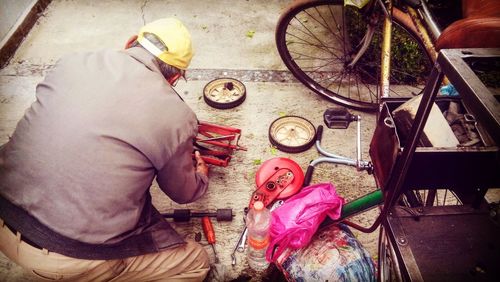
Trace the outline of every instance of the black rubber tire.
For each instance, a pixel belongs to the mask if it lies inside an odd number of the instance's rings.
[[[288,153],[297,153],[302,152],[307,150],[313,146],[316,140],[316,129],[312,123],[308,120],[302,117],[296,116],[284,116],[277,119],[272,122],[269,127],[268,133],[269,139],[271,144],[281,151]],[[298,122],[301,127],[302,131],[311,133],[305,138],[303,143],[300,143],[296,145],[285,144],[277,138],[276,133],[282,129],[287,130],[282,127],[287,126],[287,122],[291,122],[293,121]],[[292,128],[291,131],[296,130]]]
[[[350,59],[354,48],[348,46],[357,46],[360,41],[351,39],[344,31],[350,28],[342,28],[344,23],[355,14],[360,16],[360,10],[351,6],[344,6],[344,0],[309,0],[311,1],[297,1],[287,8],[278,21],[275,36],[278,51],[284,63],[296,78],[311,90],[332,102],[351,108],[363,111],[377,111],[379,106],[379,83],[380,61],[367,60],[363,61],[367,54],[376,53],[368,49],[352,70],[345,67]],[[423,77],[427,78],[433,64],[432,59],[408,23],[408,18],[400,18],[404,15],[400,11],[393,15],[393,27],[399,28],[417,44],[422,54],[422,65],[416,63],[417,69],[423,69]],[[391,96],[409,97],[418,93],[425,84],[423,80],[419,78],[417,87],[399,87],[409,89],[395,94],[396,88],[391,87]],[[399,63],[393,56],[391,62],[391,84],[393,79],[401,74],[405,75],[412,74],[403,69],[399,70],[393,67]],[[405,45],[399,49],[404,51]],[[366,80],[374,81],[367,84]],[[392,45],[398,44],[393,41]]]
[[[229,109],[238,106],[244,102],[246,98],[246,88],[244,84],[240,81],[236,79],[232,78],[218,78],[213,80],[206,84],[203,90],[203,97],[205,102],[210,106],[219,109]],[[233,87],[237,87],[240,93],[235,99],[231,99],[233,97],[225,97],[230,98],[223,101],[217,101],[210,92],[213,89],[214,85],[221,84],[225,84],[228,83],[232,83]]]

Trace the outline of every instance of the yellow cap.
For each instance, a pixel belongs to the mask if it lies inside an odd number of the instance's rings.
[[[145,25],[140,29],[137,40],[144,48],[164,62],[179,69],[186,70],[193,56],[191,37],[186,27],[178,20],[174,18],[166,18],[164,19],[160,19]],[[146,33],[151,33],[157,36],[162,42],[166,46],[166,50],[161,50],[143,36]]]

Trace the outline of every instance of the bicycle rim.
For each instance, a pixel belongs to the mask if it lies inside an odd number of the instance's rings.
[[[381,39],[380,28],[377,28],[370,47],[353,68],[347,67],[359,48],[362,37],[366,31],[366,24],[358,9],[350,6],[344,6],[343,1],[309,1],[296,4],[288,9],[279,20],[276,31],[276,41],[279,54],[287,67],[297,79],[313,91],[333,102],[355,109],[366,111],[378,110],[379,100],[380,52],[379,43]],[[398,52],[396,62],[393,57],[391,71],[391,96],[402,97],[409,97],[420,92],[429,73],[432,66],[431,60],[414,33],[394,16],[394,28],[407,39],[411,41],[400,44],[393,43]],[[414,62],[413,58],[408,56],[407,50],[415,47],[419,50],[413,53],[423,54],[423,58],[413,63],[412,69],[408,71],[408,62]],[[420,74],[417,78],[412,75],[417,69]],[[398,35],[394,39],[401,39]]]
[[[385,230],[383,224],[380,228],[379,236],[378,255],[378,269],[379,281],[383,282],[390,281],[402,281],[402,275],[400,271],[398,259],[395,252],[394,248]]]

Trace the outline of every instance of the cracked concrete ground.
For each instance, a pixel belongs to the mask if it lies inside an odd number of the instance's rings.
[[[179,83],[176,89],[197,114],[199,119],[242,129],[241,144],[248,147],[248,151],[237,151],[227,168],[213,167],[210,172],[210,187],[208,193],[196,203],[181,205],[175,203],[161,193],[156,185],[152,189],[154,203],[161,212],[169,212],[176,208],[190,208],[196,210],[214,210],[218,208],[232,208],[235,216],[232,222],[213,222],[218,242],[216,246],[221,262],[225,269],[225,280],[234,279],[241,275],[252,275],[254,281],[260,281],[260,275],[250,272],[243,253],[237,253],[237,265],[232,268],[230,255],[243,228],[243,208],[248,205],[251,193],[256,189],[254,177],[259,167],[256,163],[275,157],[289,157],[295,161],[305,170],[309,162],[319,156],[314,147],[300,154],[288,154],[271,149],[268,139],[268,127],[273,120],[284,114],[304,116],[316,125],[322,124],[323,111],[332,105],[311,92],[294,80],[283,64],[277,53],[274,41],[274,29],[280,13],[291,1],[216,1],[120,1],[116,0],[96,1],[62,1],[56,0],[51,3],[18,50],[10,64],[0,71],[0,143],[6,142],[25,110],[34,99],[34,90],[36,85],[62,55],[72,52],[94,50],[104,48],[121,49],[128,38],[135,33],[145,23],[161,17],[174,16],[183,21],[191,32],[196,54],[188,72],[188,81]],[[348,167],[323,164],[317,167],[312,182],[330,181],[336,185],[341,195],[350,201],[376,188],[372,177]],[[238,78],[247,87],[247,99],[241,106],[227,110],[218,110],[210,107],[202,99],[203,88],[208,81],[222,76]],[[324,146],[335,153],[355,157],[355,126],[345,130],[326,130],[323,139]],[[0,259],[0,281],[27,281],[33,278],[2,255]],[[363,156],[368,157],[368,144],[373,131],[374,115],[362,113],[363,123]],[[173,224],[176,230],[185,236],[193,238],[196,232],[201,232],[201,223],[195,219],[188,223]],[[357,234],[373,256],[376,256],[377,232],[370,234]],[[358,216],[356,222],[364,224],[371,221],[373,211],[368,215]],[[212,252],[204,238],[202,242],[211,256]],[[246,35],[250,30],[255,32],[252,37]]]
[[[320,156],[314,148],[298,154],[289,154],[271,149],[268,139],[268,127],[273,120],[285,114],[303,116],[317,125],[323,124],[323,112],[333,105],[314,94],[294,79],[284,66],[276,50],[274,39],[274,29],[280,14],[291,1],[281,0],[266,1],[262,0],[232,1],[228,0],[186,1],[162,0],[131,1],[109,0],[98,1],[86,0],[53,0],[18,50],[8,66],[0,70],[0,144],[6,142],[26,109],[35,98],[34,91],[37,84],[61,56],[73,52],[95,50],[105,48],[120,49],[131,35],[135,34],[143,24],[162,17],[175,16],[184,22],[191,32],[196,53],[187,76],[187,82],[182,81],[176,86],[176,90],[197,114],[200,120],[232,126],[242,129],[241,144],[248,147],[248,151],[237,151],[227,168],[213,167],[210,172],[210,188],[206,195],[195,203],[183,205],[176,204],[160,192],[156,184],[152,188],[154,204],[161,212],[169,212],[176,208],[188,208],[196,210],[214,210],[220,208],[232,208],[235,216],[232,222],[213,222],[218,241],[216,246],[220,260],[225,269],[225,280],[229,281],[245,274],[252,276],[252,281],[260,281],[261,275],[250,272],[243,253],[237,253],[238,264],[232,268],[230,255],[243,228],[243,208],[248,205],[250,196],[255,189],[255,173],[259,167],[258,163],[274,157],[289,157],[295,161],[305,170],[309,162]],[[316,167],[312,183],[332,182],[346,200],[350,201],[375,190],[375,183],[372,177],[351,167],[329,164],[321,164]],[[247,89],[247,99],[241,106],[227,110],[218,110],[210,107],[202,100],[202,91],[206,83],[217,77],[234,77],[243,82]],[[325,130],[322,145],[328,150],[340,155],[355,157],[356,127],[352,126],[345,130]],[[0,281],[32,281],[33,277],[1,255],[0,260]],[[375,115],[351,111],[362,116],[362,152],[364,159],[369,160],[368,149],[375,123]],[[188,223],[173,223],[174,228],[185,237],[193,238],[196,232],[201,232],[201,223],[195,219]],[[367,234],[353,231],[375,259],[377,253],[377,231]],[[354,222],[368,227],[379,211],[372,210],[355,217]],[[213,258],[212,250],[203,238],[202,243]],[[248,36],[248,32],[254,32],[253,36]]]

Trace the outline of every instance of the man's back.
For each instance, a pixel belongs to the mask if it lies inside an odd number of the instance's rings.
[[[195,134],[197,117],[166,84],[164,79],[156,69],[152,58],[139,48],[133,48],[123,52],[105,51],[68,56],[60,60],[54,69],[37,88],[37,100],[19,123],[10,142],[0,149],[0,176],[2,180],[0,194],[8,200],[26,210],[44,224],[60,234],[85,243],[113,243],[133,234],[131,230],[138,232],[149,227],[149,209],[143,210],[145,203],[150,204],[148,190],[157,170],[165,166],[177,147]]]

